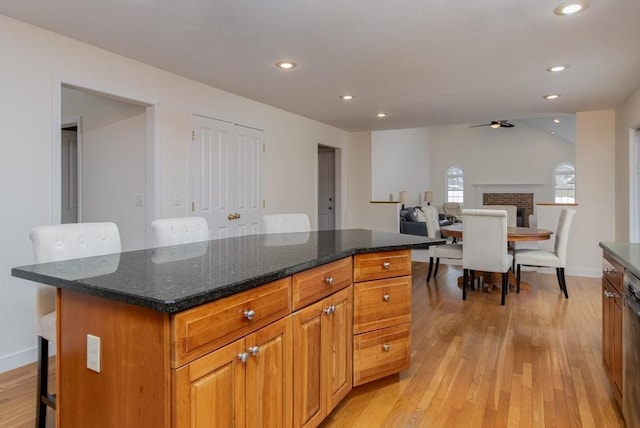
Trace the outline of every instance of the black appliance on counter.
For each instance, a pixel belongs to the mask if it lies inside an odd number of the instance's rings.
[[[626,269],[624,277],[624,292],[625,308],[623,314],[623,407],[623,412],[627,427],[640,427],[640,279]]]

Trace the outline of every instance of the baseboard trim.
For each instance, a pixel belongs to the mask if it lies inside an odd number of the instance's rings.
[[[18,352],[2,356],[0,356],[0,373],[2,373],[33,363],[37,361],[37,347],[33,347]],[[49,346],[49,357],[55,355],[55,346]]]

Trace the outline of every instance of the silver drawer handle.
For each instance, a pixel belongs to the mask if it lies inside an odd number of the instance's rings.
[[[383,296],[383,300],[386,302],[389,302],[390,300],[390,295],[387,293],[386,292]]]
[[[331,305],[333,306],[328,306],[328,307],[324,309],[324,313],[328,315],[334,313],[336,308],[335,305]]]
[[[603,269],[605,273],[618,273],[617,269],[613,268],[605,268]]]
[[[248,349],[249,353],[253,356],[255,356],[257,355],[259,351],[259,347],[257,346],[253,346]]]
[[[242,363],[246,363],[248,358],[248,354],[245,352],[243,352],[238,354],[238,358]]]
[[[328,285],[332,285],[334,281],[334,278],[332,277],[327,277],[325,280]]]
[[[388,344],[383,344],[382,348],[384,352],[389,352],[390,350],[390,345]]]
[[[390,269],[391,265],[389,262],[384,262],[383,264],[383,268],[386,270]]]
[[[605,297],[610,298],[616,298],[620,297],[620,295],[616,293],[608,292],[610,291],[605,290],[604,293]]]
[[[249,320],[251,320],[253,319],[255,315],[255,311],[253,310],[248,310],[244,312],[244,317]]]

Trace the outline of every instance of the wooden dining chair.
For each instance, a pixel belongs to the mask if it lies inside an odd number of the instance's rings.
[[[505,305],[508,286],[508,272],[511,266],[513,258],[507,251],[507,215],[505,210],[467,209],[462,210],[464,247],[463,256],[463,300],[466,300],[469,279],[470,272],[478,271],[491,272],[498,272],[502,274],[501,305]]]
[[[437,274],[440,260],[442,258],[449,260],[462,260],[463,250],[463,245],[459,243],[453,244],[433,245],[429,246],[429,268],[426,281],[429,282],[432,274],[435,258],[435,270],[433,273],[434,279]],[[427,237],[439,239],[441,236],[440,232],[439,215],[437,208],[433,206],[422,207],[426,216]]]
[[[81,223],[37,226],[32,228],[29,235],[33,249],[35,263],[42,263],[96,256],[121,252],[121,246],[120,234],[116,224],[107,222],[98,223]],[[55,303],[56,287],[42,286],[36,290],[37,304],[36,308],[38,319],[38,348],[37,391],[36,426],[44,428],[46,424],[46,416],[47,406],[56,409],[56,395],[48,393],[48,343],[56,341],[56,317]]]
[[[566,266],[566,262],[568,239],[572,221],[576,211],[569,208],[564,208],[560,213],[555,237],[554,250],[550,251],[533,249],[518,249],[515,253],[515,264],[517,265],[516,284],[516,291],[520,292],[521,274],[521,266],[527,266],[555,268],[559,287],[564,294],[565,298],[568,298],[568,293],[566,285],[564,270]]]

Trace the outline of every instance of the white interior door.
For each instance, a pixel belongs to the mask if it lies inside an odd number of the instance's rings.
[[[259,228],[262,216],[264,151],[263,146],[264,136],[262,131],[235,125],[231,123],[193,114],[192,152],[192,214],[206,218],[209,224],[212,239],[259,233]]]
[[[324,147],[318,147],[318,230],[335,230],[335,149]]]

